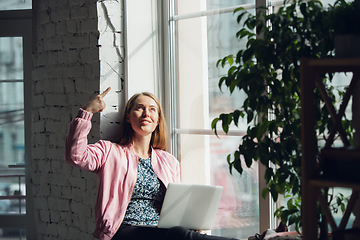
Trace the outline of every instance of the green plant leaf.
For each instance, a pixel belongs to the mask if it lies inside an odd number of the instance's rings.
[[[226,77],[222,77],[219,81],[218,86],[221,91],[221,87],[224,82],[224,80],[225,82],[227,78]]]
[[[274,175],[274,173],[272,169],[273,168],[268,167],[265,172],[265,179],[268,184]]]
[[[219,118],[215,118],[215,120],[214,118],[211,124],[211,128],[213,129],[216,136],[218,135],[217,132],[217,128],[216,127],[217,123],[219,120]]]
[[[254,53],[255,49],[253,48],[249,48],[245,50],[243,54],[243,61],[245,62],[249,61],[252,57]]]
[[[233,119],[234,123],[238,128],[238,125],[239,119],[242,113],[241,111],[237,110],[236,109],[233,113]]]
[[[261,195],[263,199],[264,198],[265,199],[268,195],[270,191],[268,188],[264,188],[262,191]]]
[[[221,119],[222,123],[222,128],[225,133],[227,133],[229,128],[229,114],[222,114],[218,117]]]
[[[270,188],[270,192],[272,197],[275,202],[278,200],[278,193],[275,187],[273,186],[271,187]]]
[[[222,59],[219,59],[216,64],[216,67],[220,67],[218,66],[222,63]]]
[[[254,115],[253,111],[247,111],[247,122],[248,124],[253,120],[254,116]]]
[[[241,39],[249,35],[251,35],[251,32],[246,29],[243,28],[236,33],[236,37],[239,39]]]
[[[234,13],[239,12],[237,11],[242,11],[246,10],[242,7],[238,7],[240,8],[236,8],[234,11]]]
[[[229,171],[232,176],[232,171],[233,163],[231,161],[231,154],[228,154],[227,157],[227,162],[229,167]]]
[[[228,59],[228,62],[230,65],[231,66],[233,65],[234,59],[233,55],[229,55],[227,61]],[[233,68],[229,68],[231,69]]]
[[[248,156],[243,157],[245,158],[245,163],[248,168],[250,168],[252,164],[253,160],[253,158]]]
[[[241,161],[240,157],[239,152],[235,152],[234,168],[241,174],[242,174],[243,170],[242,166],[241,165]]]

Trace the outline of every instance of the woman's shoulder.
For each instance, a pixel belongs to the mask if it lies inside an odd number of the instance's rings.
[[[170,160],[178,162],[176,158],[170,153],[164,150],[158,149],[154,149],[155,153],[159,156],[168,160]]]
[[[136,153],[134,152],[132,144],[125,144],[125,145],[113,142],[110,143],[119,151],[120,151],[120,154],[124,153],[129,156],[136,156]]]
[[[107,157],[107,159],[110,159],[116,161],[123,160],[136,157],[136,154],[132,151],[131,146],[127,145],[121,145],[117,143],[107,140],[99,140],[96,144],[100,145],[99,147]]]

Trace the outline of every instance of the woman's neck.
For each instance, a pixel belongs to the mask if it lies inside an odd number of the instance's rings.
[[[150,139],[151,138],[134,138],[133,141],[133,146],[136,153],[140,158],[145,159],[149,158],[151,156]]]

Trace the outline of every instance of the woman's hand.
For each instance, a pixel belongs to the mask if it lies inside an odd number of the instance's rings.
[[[111,89],[111,87],[108,87],[105,91],[98,95],[86,104],[83,108],[83,110],[87,111],[92,113],[101,112],[105,109],[106,105],[103,99]]]

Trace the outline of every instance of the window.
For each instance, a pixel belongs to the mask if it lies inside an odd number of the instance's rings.
[[[172,71],[173,95],[174,109],[172,118],[176,120],[172,134],[174,138],[176,153],[181,165],[183,183],[222,185],[224,190],[218,213],[218,219],[212,234],[245,239],[259,231],[259,183],[257,162],[251,169],[244,167],[245,172],[241,175],[234,170],[232,176],[229,172],[226,156],[236,150],[246,129],[245,123],[231,129],[229,135],[222,134],[217,138],[211,129],[211,121],[222,112],[229,112],[241,106],[245,95],[235,91],[230,97],[230,92],[224,88],[222,93],[218,87],[218,81],[227,69],[216,68],[217,60],[230,54],[235,54],[245,43],[238,40],[235,35],[239,28],[233,10],[240,6],[250,9],[255,6],[253,1],[221,1],[217,0],[205,1],[182,1],[173,1],[173,13],[170,17],[172,28],[171,35],[173,39],[173,49],[170,55],[175,56],[172,63]]]
[[[0,96],[0,131],[2,138],[2,144],[1,149],[3,150],[0,165],[1,171],[6,174],[0,180],[2,185],[1,190],[1,203],[2,213],[11,214],[24,214],[26,208],[25,195],[25,173],[24,168],[17,168],[20,163],[23,167],[25,162],[24,155],[24,116],[23,83],[23,41],[22,37],[0,37]],[[6,233],[6,229],[2,231]]]
[[[239,175],[235,169],[233,175],[229,174],[226,156],[237,148],[246,129],[245,123],[238,128],[232,127],[228,135],[222,134],[217,138],[211,129],[210,122],[222,112],[228,112],[233,109],[241,106],[244,96],[238,92],[230,96],[228,90],[224,88],[222,93],[218,87],[218,81],[226,69],[216,68],[216,61],[226,55],[235,53],[246,44],[238,41],[235,36],[236,32],[240,27],[236,22],[236,17],[233,13],[234,8],[241,6],[250,11],[254,11],[255,6],[266,5],[271,5],[271,11],[275,11],[278,6],[282,5],[284,1],[274,1],[270,2],[257,0],[230,0],[226,1],[218,0],[177,0],[159,1],[139,0],[135,1],[126,1],[126,23],[127,33],[126,39],[128,47],[126,67],[128,83],[127,95],[144,90],[152,92],[159,97],[164,107],[169,126],[172,143],[171,152],[181,161],[182,175],[182,181],[186,183],[213,184],[225,186],[223,200],[220,206],[221,221],[217,222],[213,234],[246,239],[251,235],[269,228],[275,228],[277,223],[273,216],[273,208],[277,207],[268,199],[263,200],[259,193],[265,186],[263,165],[253,165],[252,169],[247,169],[243,175]],[[147,62],[141,68],[153,67],[152,72],[147,69],[138,72],[140,62]],[[147,21],[139,20],[138,15],[146,16]]]
[[[245,48],[244,42],[238,41],[235,36],[240,27],[237,23],[233,10],[240,6],[253,13],[256,6],[264,5],[273,6],[268,9],[275,12],[278,6],[283,5],[282,1],[246,1],[241,0],[225,1],[216,0],[178,1],[173,0],[170,5],[170,37],[172,41],[170,57],[172,92],[172,123],[173,151],[181,162],[182,176],[182,182],[220,185],[224,185],[224,193],[220,208],[221,220],[216,223],[216,228],[212,233],[228,237],[247,238],[257,232],[261,232],[268,228],[275,228],[277,224],[273,216],[273,209],[285,203],[281,198],[279,202],[275,204],[262,199],[259,193],[265,186],[263,178],[262,166],[254,164],[250,170],[244,167],[245,171],[241,176],[234,170],[233,175],[229,174],[226,156],[237,148],[246,129],[246,124],[240,124],[239,128],[234,127],[230,129],[230,134],[215,137],[210,126],[212,120],[223,112],[229,112],[241,106],[244,98],[242,94],[236,91],[230,97],[228,89],[219,90],[218,81],[227,69],[216,68],[216,61],[230,54],[234,54],[241,48]],[[339,75],[333,83],[342,85],[345,79]],[[323,1],[324,6],[334,2]],[[335,189],[335,191],[348,191]]]
[[[32,24],[31,17],[31,11],[0,11],[0,120],[0,148],[1,152],[0,157],[0,169],[1,173],[0,184],[0,239],[6,238],[10,235],[16,237],[13,239],[24,239],[25,235],[28,239],[36,239],[36,231],[33,213],[33,198],[30,186],[31,174],[31,158],[30,150],[31,135],[31,72],[32,68],[31,45],[32,40],[31,35]],[[11,1],[2,1],[0,6],[6,3]]]
[[[17,10],[32,9],[32,0],[2,0],[0,3],[0,11],[7,10]]]

